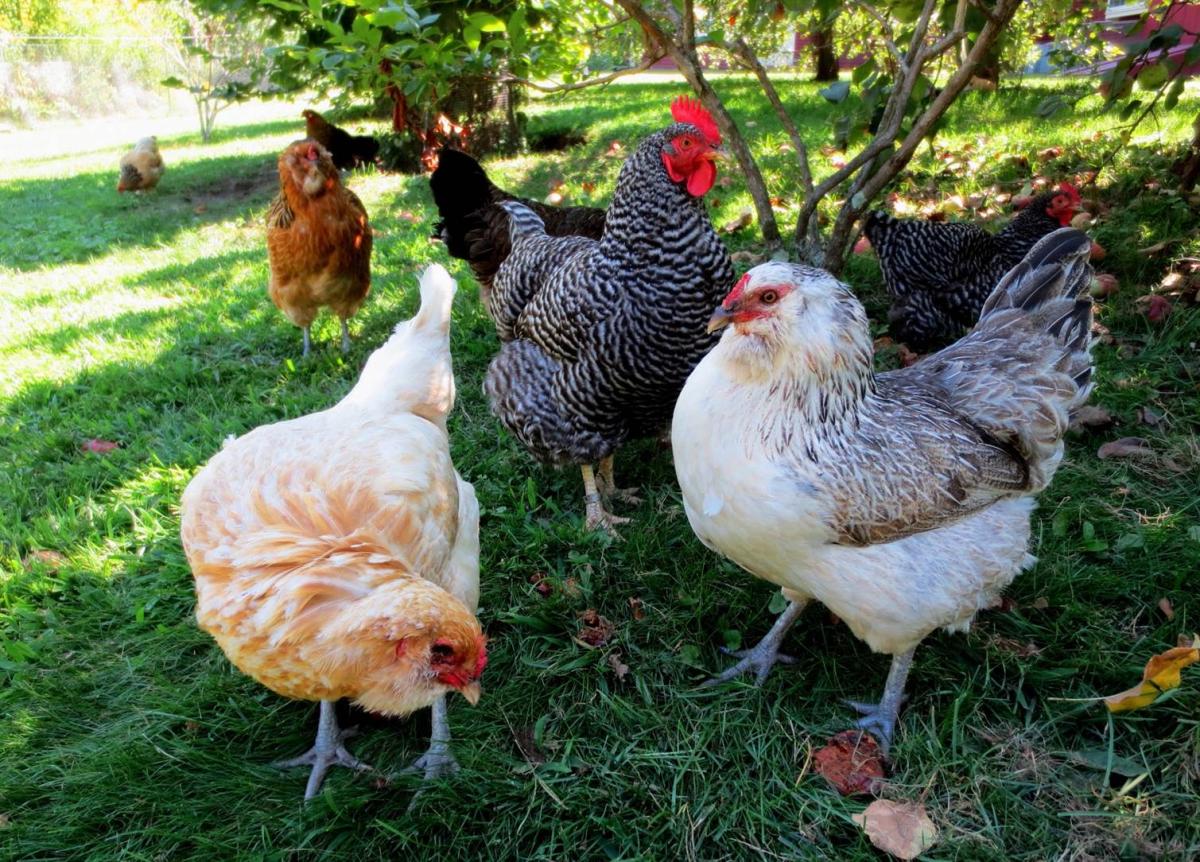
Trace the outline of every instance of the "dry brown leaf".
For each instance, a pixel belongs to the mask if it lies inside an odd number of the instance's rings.
[[[1103,444],[1099,449],[1096,455],[1102,460],[1122,458],[1153,458],[1155,453],[1150,447],[1149,442],[1143,438],[1137,437],[1126,437]]]
[[[111,452],[119,447],[121,443],[94,438],[85,441],[81,445],[81,451],[86,452],[105,454]]]
[[[743,250],[732,253],[730,257],[731,261],[735,263],[745,263],[754,264],[760,261],[760,256],[754,252]]]
[[[753,212],[749,209],[743,209],[736,218],[724,225],[721,229],[723,233],[734,233],[750,225],[753,221]]]
[[[924,804],[919,802],[899,802],[888,800],[875,800],[860,814],[853,815],[852,819],[861,827],[874,846],[902,860],[911,860],[932,847],[938,840],[938,831],[928,816]]]
[[[1152,407],[1148,406],[1140,406],[1137,412],[1139,421],[1143,424],[1152,427],[1157,427],[1163,423],[1164,419],[1164,415]]]
[[[883,764],[883,753],[875,739],[870,734],[857,730],[848,730],[837,734],[829,740],[827,745],[814,753],[813,759],[815,771],[822,776],[843,796],[862,794],[875,795],[886,776]]]
[[[1049,601],[1044,597],[1039,597],[1033,601],[1031,607],[1034,609],[1043,610],[1049,608]]]
[[[1100,405],[1089,405],[1085,405],[1077,409],[1071,418],[1070,425],[1071,430],[1091,430],[1107,428],[1114,423],[1114,418],[1108,409]]]
[[[1173,620],[1175,615],[1172,603],[1168,598],[1165,597],[1160,599],[1157,606],[1166,618],[1169,621]]]
[[[536,766],[545,763],[547,759],[545,754],[537,744],[534,728],[530,725],[516,730],[512,734],[514,743],[521,755],[527,763]]]
[[[1072,219],[1070,223],[1071,227],[1081,230],[1085,230],[1093,223],[1093,218],[1088,212],[1078,212]]]
[[[1064,149],[1060,146],[1053,146],[1044,149],[1038,152],[1037,156],[1040,161],[1048,161],[1057,158],[1062,155]]]
[[[1172,307],[1170,300],[1165,296],[1157,294],[1150,294],[1138,298],[1136,303],[1148,320],[1154,323],[1161,323],[1170,314]]]
[[[1127,690],[1104,698],[1105,703],[1110,712],[1119,712],[1135,710],[1151,705],[1166,691],[1179,687],[1183,668],[1200,661],[1200,636],[1194,635],[1190,646],[1172,648],[1152,657],[1145,666],[1141,683]]]
[[[1117,292],[1119,288],[1119,281],[1114,275],[1107,273],[1101,273],[1093,276],[1090,288],[1090,292],[1093,297],[1101,298],[1109,296]]]
[[[529,581],[537,592],[543,597],[549,597],[553,591],[553,587],[547,576],[544,572],[535,572],[529,576]]]
[[[635,621],[640,621],[644,619],[645,613],[642,600],[638,597],[629,597],[628,602],[631,614]]]
[[[43,549],[28,552],[22,561],[25,568],[29,569],[36,565],[42,566],[48,569],[53,573],[57,573],[61,567],[65,565],[67,561],[66,557],[58,551]]]
[[[579,614],[580,624],[580,629],[576,640],[589,647],[596,648],[603,646],[609,642],[615,632],[615,626],[606,618],[598,613],[595,609],[590,608]]]
[[[1032,642],[1025,642],[1012,638],[997,635],[993,635],[989,641],[989,645],[1000,651],[1022,658],[1030,658],[1041,654],[1042,649]]]
[[[624,664],[621,660],[621,654],[619,651],[608,654],[607,661],[618,680],[624,680],[630,669],[628,665]]]

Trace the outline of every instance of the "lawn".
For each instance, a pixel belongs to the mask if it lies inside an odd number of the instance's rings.
[[[462,773],[422,789],[414,778],[380,781],[335,771],[311,805],[300,803],[305,776],[266,765],[309,747],[316,707],[282,699],[237,672],[194,622],[191,578],[178,539],[178,496],[225,436],[329,406],[349,389],[367,355],[416,304],[415,275],[428,261],[452,262],[427,236],[434,216],[425,178],[364,172],[349,177],[376,226],[372,295],[352,325],[354,350],[342,357],[333,318],[319,318],[311,359],[300,361],[300,335],[267,300],[263,213],[275,189],[274,154],[303,131],[293,112],[220,127],[210,145],[187,133],[160,137],[168,172],[154,195],[116,195],[117,145],[96,146],[81,127],[75,153],[11,152],[0,166],[0,476],[0,859],[27,860],[385,859],[879,859],[852,819],[865,800],[840,798],[812,768],[811,754],[851,720],[840,698],[877,696],[888,667],[821,608],[810,608],[785,645],[801,662],[776,671],[761,690],[741,683],[703,691],[697,684],[729,661],[717,649],[756,641],[771,624],[772,590],[703,548],[687,526],[667,449],[647,440],[618,455],[619,478],[645,492],[620,543],[583,531],[579,473],[536,466],[490,416],[479,384],[498,342],[465,266],[451,262],[460,283],[452,339],[460,397],[450,425],[455,459],[482,501],[482,619],[492,644],[483,700],[474,708],[455,698],[449,712]],[[1200,852],[1200,670],[1185,670],[1182,688],[1149,709],[1112,718],[1094,698],[1134,685],[1146,660],[1200,626],[1194,594],[1200,563],[1200,353],[1200,313],[1182,305],[1155,324],[1136,305],[1180,256],[1200,257],[1195,203],[1154,189],[1200,106],[1197,89],[1120,148],[1116,117],[1087,95],[1067,115],[1035,120],[1032,110],[1057,84],[1030,84],[1021,92],[969,93],[950,115],[932,154],[924,148],[898,189],[913,197],[1017,188],[1037,170],[1061,180],[1121,150],[1100,176],[1098,198],[1111,207],[1094,230],[1122,287],[1098,312],[1113,338],[1097,346],[1098,382],[1092,401],[1112,411],[1114,427],[1073,435],[1065,464],[1041,501],[1033,530],[1039,564],[1016,581],[1003,608],[982,614],[969,636],[936,634],[918,651],[885,796],[923,800],[942,836],[930,860],[1190,859]],[[603,154],[663,125],[679,84],[636,82],[531,106],[533,127],[575,125],[589,139],[570,151],[489,162],[499,183],[541,199],[558,179],[569,203],[607,202],[621,161]],[[797,211],[787,139],[749,83],[725,77],[717,85],[758,151],[786,226]],[[428,716],[395,723],[361,715],[353,752],[381,768],[398,769],[425,750]],[[789,83],[784,92],[813,148],[830,142],[832,109],[810,85]],[[874,257],[856,256],[844,274],[878,321],[885,307]],[[574,638],[589,607],[615,624],[611,642],[593,650]],[[1126,435],[1147,438],[1152,458],[1098,460],[1098,446]],[[739,180],[712,193],[717,225],[733,220],[749,200]],[[755,252],[753,227],[730,236],[731,248]],[[110,453],[81,451],[91,439],[121,444]],[[1047,165],[1037,155],[1051,145],[1065,150]],[[1158,255],[1137,249],[1182,238]]]

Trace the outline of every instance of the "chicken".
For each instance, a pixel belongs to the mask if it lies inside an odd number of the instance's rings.
[[[118,192],[132,191],[139,192],[155,188],[165,172],[164,164],[158,149],[156,137],[151,136],[140,139],[131,150],[122,156],[119,163],[120,173],[117,188]]]
[[[485,306],[497,271],[510,252],[507,210],[493,205],[508,201],[514,201],[525,205],[542,219],[547,233],[552,236],[582,236],[597,240],[603,235],[607,211],[599,208],[551,206],[514,195],[498,187],[490,180],[482,166],[467,153],[444,147],[439,154],[437,167],[430,176],[430,188],[441,218],[434,226],[434,237],[445,242],[450,256],[468,261],[480,286]]]
[[[365,207],[356,195],[344,187],[327,149],[309,138],[289,145],[278,158],[281,192],[270,205],[267,218],[267,242],[270,266],[269,295],[277,307],[303,332],[303,356],[308,356],[311,348],[310,327],[320,307],[329,305],[340,319],[343,353],[351,347],[347,321],[358,311],[369,291],[372,236]]]
[[[379,152],[380,143],[373,136],[354,136],[337,126],[328,122],[317,112],[310,109],[301,112],[306,121],[306,137],[315,140],[328,150],[336,167],[340,169],[352,169],[374,162]]]
[[[474,613],[478,597],[478,505],[473,488],[457,474],[450,458],[446,419],[455,399],[448,334],[455,282],[436,264],[421,276],[421,309],[370,356],[356,386],[329,410],[265,426],[228,442],[191,481],[182,497],[182,542],[195,578],[197,620],[238,668],[281,696],[321,701],[319,731],[313,750],[280,766],[312,765],[305,798],[315,795],[330,765],[369,769],[345,750],[335,716],[335,702],[344,697],[377,714],[400,716],[433,704],[434,716],[431,748],[415,765],[431,777],[454,768],[444,695],[457,690],[473,704],[480,695],[479,677],[487,661],[485,641]]]
[[[712,328],[727,327],[720,342],[696,368],[679,397],[672,426],[674,457],[688,519],[701,541],[758,577],[779,585],[790,603],[766,637],[713,683],[753,670],[760,684],[778,657],[779,644],[807,601],[816,599],[843,620],[873,650],[894,656],[883,696],[877,705],[859,704],[861,725],[889,744],[914,649],[934,629],[963,630],[1033,558],[1028,552],[1033,497],[1047,486],[1060,462],[1070,414],[1086,401],[1091,381],[1088,237],[1069,228],[1042,239],[989,296],[978,325],[963,339],[907,368],[876,375],[872,369],[872,340],[863,308],[846,287],[824,271],[783,263],[760,264],[739,281],[712,316]]]
[[[659,434],[668,423],[676,397],[690,371],[715,342],[705,329],[710,310],[735,279],[728,253],[712,229],[702,198],[716,180],[715,153],[721,137],[714,121],[698,103],[681,97],[672,104],[673,125],[646,138],[622,167],[602,238],[550,236],[543,218],[524,204],[504,200],[487,219],[493,227],[492,248],[506,242],[511,250],[499,266],[485,301],[503,344],[486,375],[484,386],[493,411],[504,425],[539,461],[579,464],[583,475],[588,527],[612,530],[621,520],[606,510],[601,497],[635,500],[631,490],[618,490],[612,475],[612,453],[627,440]],[[599,462],[599,483],[592,468]]]
[[[1080,195],[1073,185],[1066,183],[1035,198],[1001,231],[993,235],[972,224],[899,220],[879,211],[868,214],[862,230],[877,253],[891,304],[889,319],[892,336],[920,352],[958,337],[977,321],[981,307],[1001,278],[1020,261],[1038,240],[1055,230],[1069,225],[1080,205]]]

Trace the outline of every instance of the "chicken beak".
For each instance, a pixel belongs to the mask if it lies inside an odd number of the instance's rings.
[[[724,328],[724,327],[733,322],[735,311],[727,308],[723,305],[716,308],[709,320],[706,331],[712,333]]]
[[[473,706],[477,704],[482,693],[480,684],[477,681],[464,686],[459,689],[460,694]]]

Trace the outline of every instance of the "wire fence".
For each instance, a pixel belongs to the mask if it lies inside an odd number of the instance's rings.
[[[27,36],[0,31],[0,125],[28,126],[39,121],[100,116],[132,116],[157,114],[183,107],[186,94],[172,92],[159,83],[175,71],[166,38],[147,36]]]

